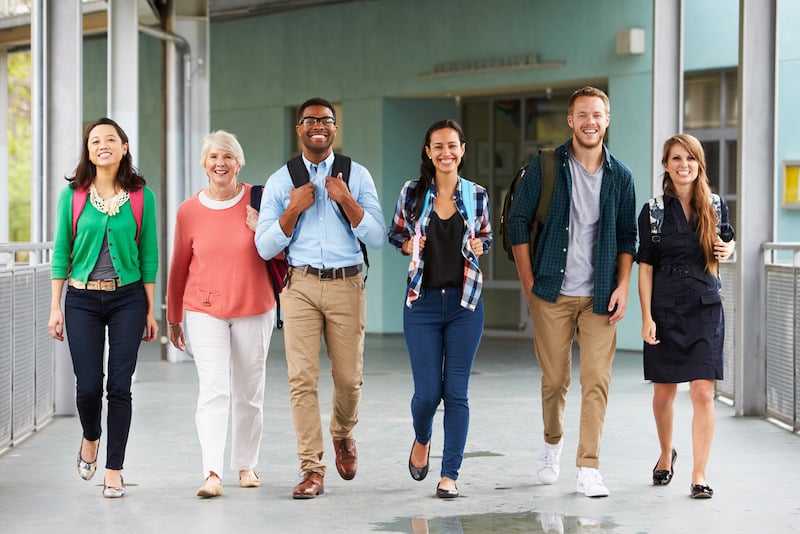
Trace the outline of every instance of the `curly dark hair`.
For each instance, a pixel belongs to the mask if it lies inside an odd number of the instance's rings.
[[[89,135],[96,126],[103,125],[110,125],[114,127],[122,143],[127,145],[129,141],[126,133],[116,122],[109,118],[103,117],[89,125],[84,133],[81,158],[72,175],[65,178],[73,189],[84,189],[90,186],[97,174],[96,166],[90,159],[88,145]],[[133,165],[133,159],[129,147],[120,162],[117,177],[117,181],[123,189],[130,192],[138,190],[146,184],[146,180],[141,176]]]

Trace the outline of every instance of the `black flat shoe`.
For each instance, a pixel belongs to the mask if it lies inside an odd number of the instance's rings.
[[[436,497],[443,499],[450,499],[459,497],[459,492],[457,488],[453,490],[448,490],[440,488],[437,484]]]
[[[428,455],[426,460],[426,464],[420,468],[413,465],[411,459],[412,453],[413,455],[414,445],[418,442],[415,440],[412,444],[412,452],[409,456],[408,467],[412,478],[417,481],[421,481],[425,479],[428,473],[429,467],[430,445],[430,441],[428,444]]]
[[[674,473],[674,465],[676,461],[677,455],[676,451],[673,447],[671,457],[671,464],[669,470],[657,470],[658,462],[653,469],[653,485],[666,485],[670,483]]]
[[[713,494],[713,489],[706,485],[697,485],[693,484],[691,487],[691,498],[698,499],[708,499],[712,498]]]

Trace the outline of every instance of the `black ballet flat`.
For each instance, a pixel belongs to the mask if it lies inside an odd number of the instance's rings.
[[[426,464],[422,468],[417,467],[412,464],[411,457],[413,453],[414,445],[418,442],[415,440],[412,444],[412,454],[409,455],[408,466],[410,474],[413,479],[417,481],[421,481],[425,479],[427,475],[429,470],[430,442],[428,444],[428,455],[426,460]]]
[[[713,489],[706,485],[697,485],[693,484],[691,487],[691,498],[698,499],[708,499],[712,498],[713,494]]]
[[[671,482],[674,472],[674,465],[676,461],[677,455],[676,451],[673,447],[671,457],[671,464],[669,470],[657,470],[658,462],[654,468],[652,476],[653,478],[653,485],[667,485]]]
[[[459,497],[459,492],[457,487],[453,490],[448,490],[440,488],[437,484],[436,497],[443,499],[450,499]]]

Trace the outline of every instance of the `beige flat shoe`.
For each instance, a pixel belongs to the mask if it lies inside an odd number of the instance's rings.
[[[240,487],[245,488],[253,488],[260,487],[261,484],[260,479],[257,474],[253,471],[249,471],[247,475],[239,478]]]
[[[197,491],[196,495],[199,497],[208,498],[217,497],[223,495],[223,487],[219,478],[209,476],[205,481],[205,482]]]

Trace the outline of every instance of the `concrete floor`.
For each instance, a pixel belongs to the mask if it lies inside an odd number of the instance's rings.
[[[319,533],[452,533],[531,532],[645,533],[800,532],[800,437],[759,418],[737,418],[730,407],[718,402],[716,433],[709,470],[709,481],[715,490],[714,499],[699,502],[688,498],[691,468],[691,409],[687,387],[680,387],[676,404],[675,445],[678,452],[675,478],[669,486],[655,487],[649,482],[658,451],[650,407],[651,386],[642,380],[640,353],[617,354],[605,430],[601,469],[612,496],[592,500],[575,492],[575,464],[580,390],[576,371],[565,414],[566,433],[560,480],[553,486],[541,486],[535,474],[536,453],[542,438],[539,389],[540,374],[528,340],[484,339],[471,381],[471,426],[459,482],[462,497],[450,501],[435,498],[442,442],[441,411],[434,424],[431,475],[423,482],[412,481],[406,468],[412,437],[409,408],[411,377],[402,336],[368,336],[365,355],[365,383],[359,424],[355,431],[360,457],[358,476],[352,481],[342,481],[330,463],[324,495],[309,501],[293,501],[289,495],[298,478],[281,333],[275,333],[268,362],[264,433],[258,470],[264,484],[258,489],[239,489],[235,472],[224,475],[225,496],[207,501],[194,496],[202,478],[193,414],[196,397],[196,375],[193,363],[171,364],[158,361],[157,346],[143,346],[134,393],[134,417],[125,468],[127,496],[117,501],[101,498],[102,471],[89,483],[79,478],[74,467],[80,434],[78,418],[60,417],[0,457],[0,533],[218,533],[222,532]],[[329,422],[331,382],[326,358],[320,385],[324,428]],[[326,460],[332,461],[331,441],[326,438]]]

